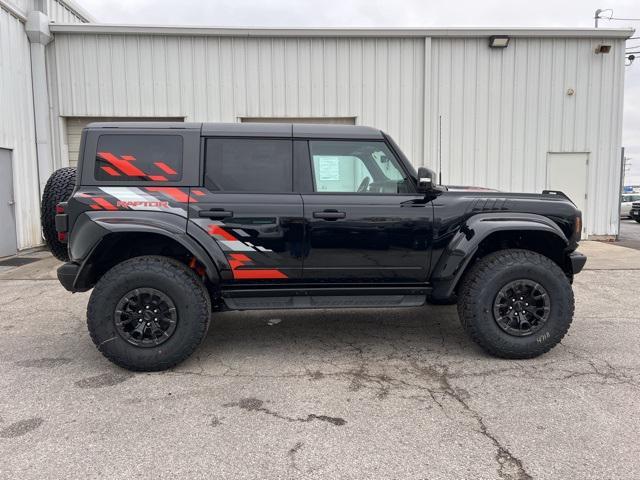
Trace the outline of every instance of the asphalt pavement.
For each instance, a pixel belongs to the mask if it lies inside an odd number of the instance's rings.
[[[205,342],[192,358],[170,372],[134,374],[111,365],[94,347],[86,331],[85,314],[88,293],[67,294],[54,278],[57,262],[49,256],[0,274],[0,479],[112,478],[321,479],[635,479],[640,468],[640,318],[637,307],[640,251],[587,241],[582,248],[590,257],[587,267],[575,280],[576,314],[570,332],[559,346],[537,360],[513,361],[489,358],[463,334],[454,307],[431,306],[411,309],[217,313]]]
[[[634,220],[628,219],[621,219],[620,224],[620,230],[618,242],[616,242],[617,245],[640,250],[640,224]]]

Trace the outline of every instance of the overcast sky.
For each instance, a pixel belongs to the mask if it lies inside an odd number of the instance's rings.
[[[450,1],[418,0],[75,0],[102,23],[113,23],[179,25],[292,27],[298,26],[329,27],[436,27],[459,26],[539,26],[592,27],[595,9],[613,8],[613,16],[623,18],[640,18],[640,0],[599,1],[585,0],[540,0],[536,1],[510,0],[454,0]],[[623,141],[628,156],[633,158],[633,164],[627,178],[635,184],[640,184],[640,53],[635,64],[625,69],[625,109]],[[639,30],[634,36],[640,37],[640,21],[602,21],[600,27],[631,27]],[[640,51],[640,38],[627,41],[628,46],[639,45],[636,51]]]

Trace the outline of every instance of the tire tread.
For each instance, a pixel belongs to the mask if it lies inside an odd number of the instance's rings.
[[[57,238],[57,234],[55,226],[55,209],[57,204],[68,200],[72,193],[75,187],[76,177],[76,168],[72,167],[66,167],[57,170],[52,173],[45,186],[41,204],[40,218],[45,242],[52,254],[58,259],[62,261],[68,261],[69,259],[67,248],[67,244],[60,242]]]

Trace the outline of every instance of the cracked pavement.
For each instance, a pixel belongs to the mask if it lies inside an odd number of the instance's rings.
[[[239,312],[216,313],[207,339],[192,358],[169,372],[136,375],[109,364],[94,347],[85,328],[87,293],[68,295],[54,278],[55,261],[50,258],[0,274],[0,466],[0,478],[107,478],[332,479],[390,478],[407,479],[596,479],[633,478],[640,467],[640,314],[637,309],[640,251],[586,241],[584,247],[594,268],[575,277],[576,313],[570,332],[559,346],[537,360],[513,361],[489,358],[463,334],[454,307],[431,306],[405,309]]]

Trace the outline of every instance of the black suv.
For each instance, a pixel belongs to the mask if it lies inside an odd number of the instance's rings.
[[[393,140],[383,132],[369,127],[285,124],[92,123],[83,131],[78,169],[59,169],[48,182],[43,198],[42,219],[45,238],[55,256],[66,261],[58,270],[59,281],[69,292],[92,290],[87,312],[89,332],[98,349],[110,360],[127,369],[149,371],[170,368],[188,357],[205,337],[213,312],[224,310],[375,307],[418,307],[429,301],[437,304],[457,301],[460,320],[474,341],[492,355],[510,358],[532,358],[549,350],[563,338],[572,320],[574,304],[571,282],[587,259],[576,251],[581,232],[581,214],[563,193],[526,194],[449,190],[436,184],[434,172],[426,168],[415,170]]]

